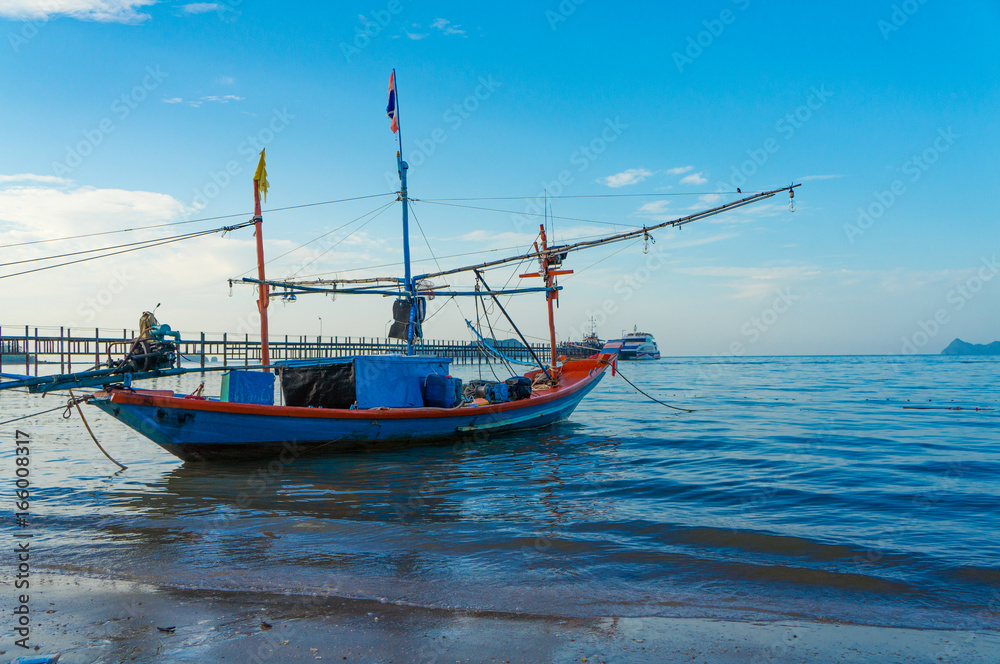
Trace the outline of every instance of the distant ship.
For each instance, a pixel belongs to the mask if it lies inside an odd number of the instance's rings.
[[[567,341],[559,345],[558,350],[559,353],[568,357],[588,357],[594,354],[604,352],[603,349],[605,342],[599,338],[596,332],[596,326],[594,318],[590,317],[591,325],[589,332],[584,336],[580,342]]]
[[[610,340],[605,343],[602,350],[606,353],[617,353],[619,360],[660,360],[660,353],[652,334],[644,332],[638,332],[636,326],[633,332],[627,334],[621,339]]]
[[[591,326],[590,330],[586,336],[584,336],[580,345],[593,350],[600,351],[605,343],[597,337],[595,320],[591,316]]]

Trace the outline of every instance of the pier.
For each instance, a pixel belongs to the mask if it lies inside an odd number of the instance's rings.
[[[79,329],[20,326],[0,326],[0,372],[39,375],[39,366],[58,368],[58,373],[69,373],[106,365],[109,359],[121,359],[127,352],[138,335],[136,330]],[[405,354],[406,342],[388,338],[290,335],[268,337],[271,362],[286,360],[380,354]],[[178,350],[185,364],[199,364],[203,367],[230,366],[237,369],[261,363],[261,343],[259,337],[224,333],[182,332]],[[456,364],[486,364],[488,355],[472,341],[426,340],[415,345],[416,354],[451,358]],[[531,349],[518,342],[501,341],[503,354],[515,360],[532,363],[532,350],[542,362],[549,362],[550,354],[548,344],[531,344]],[[496,363],[497,359],[489,356],[489,362]],[[53,373],[50,368],[42,373]]]

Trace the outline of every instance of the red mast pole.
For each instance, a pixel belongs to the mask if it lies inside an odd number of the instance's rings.
[[[555,373],[554,371],[557,367],[557,349],[555,332],[553,303],[558,299],[558,292],[555,288],[555,276],[573,274],[572,270],[551,269],[562,264],[563,255],[556,254],[551,257],[547,252],[547,238],[544,224],[540,224],[540,234],[541,248],[539,252],[537,241],[534,246],[537,252],[541,254],[540,259],[541,268],[540,272],[521,274],[519,278],[526,278],[541,277],[545,280],[549,327],[550,334],[551,376],[554,380]]]
[[[547,248],[547,239],[544,225],[540,225],[540,232],[541,244],[543,253],[542,260],[542,275],[545,280],[545,284],[548,289],[546,293],[548,312],[548,317],[550,336],[550,364],[553,371],[553,377],[557,364],[557,353],[553,303],[557,296],[557,291],[551,290],[554,285],[554,276],[549,268],[549,256],[544,253]]]
[[[259,294],[258,307],[261,321],[260,325],[261,335],[261,358],[265,373],[270,371],[269,364],[268,325],[267,309],[269,302],[269,287],[264,282],[265,278],[263,244],[262,235],[262,219],[259,184],[259,180],[254,178],[254,198],[255,210],[254,214],[257,255],[259,288]]]

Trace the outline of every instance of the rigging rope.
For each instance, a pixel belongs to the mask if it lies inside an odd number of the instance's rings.
[[[209,230],[199,231],[166,238],[158,238],[127,243],[55,255],[26,259],[4,263],[0,263],[0,267],[10,266],[35,262],[57,259],[127,247],[138,247],[142,245],[151,244],[163,241],[165,239],[171,239],[178,240],[192,238],[214,233],[219,231],[219,229],[213,229]],[[238,227],[223,227],[222,230],[228,230],[235,229]],[[240,227],[248,225],[244,224]]]
[[[61,405],[56,407],[31,414],[11,419],[0,423],[0,426],[6,425],[15,422],[35,417],[60,410],[63,411],[62,419],[69,419],[74,406],[78,402],[84,402],[90,399],[93,395],[87,395],[83,397],[71,397],[65,405]]]
[[[246,212],[199,219],[166,223],[85,234],[17,243],[4,245],[0,245],[0,249],[77,239],[160,228],[233,218],[245,217],[252,214],[252,212]],[[346,202],[392,195],[396,195],[395,191],[386,193],[362,196],[328,201],[276,208],[265,210],[269,213]]]
[[[565,195],[544,195],[550,199],[577,199],[600,198],[647,197],[690,196],[720,195],[725,194],[758,193],[756,192],[724,192],[715,191],[711,192],[688,192],[666,193],[662,192],[650,193],[618,194]],[[536,195],[534,196],[481,197],[451,198],[427,198],[417,199],[427,202],[472,201],[515,200],[533,200],[541,197]]]
[[[289,277],[293,277],[310,265],[315,262],[341,244],[353,235],[361,230],[371,222],[377,218],[390,207],[396,201],[391,201],[375,211],[363,215],[359,219],[365,216],[373,215],[358,227],[314,258],[300,268]]]
[[[413,203],[409,203],[409,209],[430,253],[433,261],[440,271],[440,265],[437,258],[434,253],[426,235],[423,230],[412,204]],[[450,302],[454,302],[462,318],[465,319],[465,315],[457,299],[452,297],[441,306],[438,310],[439,311],[445,307]],[[430,319],[426,317],[424,322]]]
[[[423,202],[438,205],[478,210],[525,216],[545,217],[546,215],[539,213],[535,213],[524,211],[522,212],[516,211],[457,204],[437,201],[426,199],[410,199],[416,202]],[[619,226],[629,228],[642,228],[642,226],[617,222],[611,222],[589,219],[566,217],[556,217],[549,215],[548,219],[555,219],[607,225],[612,226]]]
[[[253,222],[245,222],[245,223],[229,227],[223,227],[209,231],[200,232],[197,234],[192,234],[143,244],[143,246],[138,246],[87,258],[83,258],[54,265],[46,266],[4,275],[0,275],[0,279],[4,279],[66,266],[122,254],[180,241],[191,238],[218,232],[226,232],[252,225]]]
[[[676,407],[659,400],[645,392],[633,383],[621,373],[620,369],[616,369],[616,373],[639,393],[651,400],[668,408],[684,412],[690,413],[697,412],[694,410]]]
[[[265,261],[265,265],[270,264],[277,260],[309,245],[329,235],[345,228],[369,215],[379,212],[391,206],[396,201],[391,201],[385,205],[365,213],[346,223],[305,243],[304,243],[269,260]],[[239,275],[242,277],[257,270],[256,265]]]
[[[316,277],[321,277],[332,274],[342,274],[365,271],[369,270],[401,266],[402,262],[386,263],[364,267],[325,272],[302,276],[301,278],[306,279]],[[482,250],[449,255],[439,257],[440,260],[501,252],[514,251],[521,251],[522,247],[510,247]],[[429,258],[425,259],[415,259],[411,260],[411,264],[433,262],[435,258]],[[600,235],[593,235],[591,236],[582,236],[578,239],[585,239],[593,237],[603,237]],[[522,259],[529,260],[536,257],[533,256],[526,256]]]

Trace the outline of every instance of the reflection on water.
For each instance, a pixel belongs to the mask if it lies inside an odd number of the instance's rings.
[[[387,452],[220,464],[182,463],[103,415],[87,411],[99,439],[130,468],[114,476],[79,425],[54,418],[28,421],[35,448],[33,521],[49,567],[174,586],[366,597],[419,605],[576,615],[800,615],[881,624],[995,628],[1000,620],[1000,526],[994,516],[1000,504],[1000,461],[995,450],[998,411],[906,410],[905,405],[997,407],[995,393],[982,393],[1000,362],[931,358],[826,358],[668,359],[652,365],[623,365],[630,379],[666,401],[697,409],[683,416],[648,402],[619,381],[606,380],[570,421],[541,430]],[[4,412],[32,412],[50,406],[26,395],[2,395]],[[190,391],[200,379],[166,379],[161,386]]]

